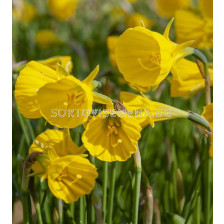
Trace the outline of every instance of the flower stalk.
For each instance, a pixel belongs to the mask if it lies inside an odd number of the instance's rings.
[[[137,224],[138,222],[138,217],[139,199],[140,195],[141,177],[142,168],[141,165],[141,157],[139,149],[139,147],[134,155],[135,171],[135,178],[134,195],[133,213],[132,222],[133,224]]]
[[[33,152],[27,156],[23,163],[22,174],[22,196],[23,212],[23,216],[24,224],[28,224],[32,223],[31,212],[31,204],[28,187],[29,185],[30,176],[29,176],[31,169],[32,164],[33,164],[36,159],[37,156],[41,154],[40,152]]]
[[[211,102],[210,84],[210,77],[208,67],[208,62],[206,58],[199,50],[195,49],[193,55],[196,59],[196,62],[198,66],[200,72],[205,81],[205,92],[206,104],[210,104]],[[204,68],[203,70],[200,63],[201,62],[203,64]]]
[[[103,222],[105,222],[106,218],[106,213],[107,197],[107,189],[108,173],[108,162],[104,162],[103,167]]]
[[[197,114],[190,111],[189,112],[188,119],[196,123],[197,124],[201,125],[202,126],[208,130],[209,131],[211,131],[211,128],[208,121],[201,116]]]
[[[112,162],[114,163],[111,163],[111,182],[109,192],[109,198],[108,213],[108,224],[112,224],[113,222],[112,217],[113,213],[113,209],[114,195],[115,182],[116,170],[116,162]]]

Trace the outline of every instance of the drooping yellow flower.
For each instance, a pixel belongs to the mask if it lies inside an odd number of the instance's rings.
[[[13,18],[16,20],[21,21],[30,22],[35,18],[36,14],[36,9],[34,5],[32,5],[25,1],[23,1],[22,4],[17,7],[16,5],[16,7],[12,9]]]
[[[154,122],[162,121],[180,118],[188,118],[188,112],[186,112],[171,106],[157,102],[149,100],[147,97],[127,92],[121,92],[120,95],[120,99],[124,106],[129,110],[132,115],[136,117],[140,125],[143,127],[147,126],[149,123],[153,128],[154,126]]]
[[[177,38],[177,42],[180,43],[191,40],[195,40],[193,46],[199,48],[207,48],[211,49],[213,46],[213,22],[212,18],[201,17],[195,13],[190,11],[180,10],[175,13],[175,30]]]
[[[108,50],[109,51],[109,55],[110,61],[112,66],[116,66],[115,50],[116,45],[118,38],[118,36],[108,36],[106,41]]]
[[[213,129],[213,103],[209,104],[205,106],[202,114],[200,115],[203,117],[208,121],[211,128]],[[210,144],[209,153],[210,157],[213,157],[213,131],[211,134],[210,140]]]
[[[83,158],[83,149],[76,146],[69,135],[67,141],[62,131],[56,130],[48,130],[38,136],[34,141],[29,151],[31,153],[35,151],[43,153],[37,157],[36,162],[32,166],[35,175],[40,176],[42,180],[47,178],[49,187],[52,193],[58,198],[62,199],[67,203],[71,203],[79,199],[82,195],[90,193],[93,188],[95,184],[95,180],[98,176],[97,171],[95,166],[90,163],[87,159]]]
[[[172,18],[174,15],[176,10],[183,9],[188,9],[190,6],[191,5],[190,0],[156,0],[157,11],[160,16],[167,18]]]
[[[141,26],[143,21],[144,26],[149,29],[152,27],[153,23],[154,22],[150,20],[143,15],[139,13],[133,13],[129,15],[127,19],[126,26],[128,28],[133,28],[137,26]]]
[[[128,159],[132,154],[136,152],[137,148],[137,143],[141,136],[140,133],[141,127],[135,117],[128,117],[128,114],[122,111],[104,111],[99,114],[91,119],[87,125],[82,137],[82,140],[85,147],[91,154],[101,160],[110,162],[115,161],[124,161]]]
[[[58,63],[70,73],[71,73],[73,66],[72,60],[71,56],[56,56],[54,57],[53,57],[43,60],[38,61],[38,62],[51,68],[55,70],[57,69],[57,65]]]
[[[173,20],[171,20],[166,29],[163,36],[156,32],[151,31],[143,27],[138,27],[127,29],[119,38],[116,45],[115,54],[117,65],[120,71],[123,75],[126,81],[131,83],[133,85],[143,87],[147,89],[152,86],[156,86],[166,78],[176,61],[188,55],[193,53],[193,49],[188,47],[192,44],[192,41],[187,42],[179,45],[173,42],[169,38],[169,31],[172,24]]]
[[[47,48],[48,48],[55,45],[59,45],[63,43],[61,39],[51,30],[45,29],[41,30],[39,30],[36,35],[36,42],[39,47],[44,49]]]
[[[35,139],[30,147],[29,152],[30,153],[35,152],[33,151],[38,151],[46,155],[48,155],[49,151],[50,150],[54,149],[54,152],[60,157],[68,155],[77,155],[81,154],[85,151],[84,147],[78,147],[72,140],[69,133],[66,135],[65,130],[64,132],[60,130],[46,130],[46,131],[42,133],[37,137]]]
[[[39,110],[39,108],[37,102],[37,93],[39,89],[47,83],[54,82],[55,82],[62,76],[59,72],[52,69],[40,63],[34,61],[30,61],[32,62],[27,63],[24,69],[22,69],[17,79],[15,87],[15,97],[20,113],[22,113],[24,117],[31,118],[38,118],[42,116]]]
[[[49,8],[51,12],[57,19],[62,20],[66,20],[70,18],[75,14],[75,10],[76,10],[78,4],[77,0],[48,0],[48,1]]]
[[[201,90],[205,88],[205,81],[202,76],[200,72],[196,63],[190,61],[185,59],[182,59],[176,63],[173,67],[171,71],[174,76],[174,77],[178,77],[180,78],[175,78],[169,79],[170,85],[171,83],[170,89],[171,93],[171,97],[176,97],[191,96],[195,94]],[[209,69],[210,79],[210,84],[212,87],[213,83],[213,69]]]
[[[199,2],[199,6],[200,10],[202,13],[204,17],[213,18],[213,0],[200,0]]]
[[[88,117],[91,113],[93,101],[100,103],[106,104],[111,103],[110,98],[102,95],[93,91],[96,86],[97,81],[93,81],[97,74],[99,70],[99,65],[90,73],[90,75],[82,81],[79,80],[73,76],[69,75],[63,77],[56,82],[52,83],[48,83],[41,87],[37,93],[37,100],[40,111],[42,115],[47,121],[53,125],[63,128],[73,128],[78,126],[82,124],[87,121]]]

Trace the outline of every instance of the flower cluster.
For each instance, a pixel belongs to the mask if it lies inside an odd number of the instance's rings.
[[[99,71],[99,65],[82,81],[71,74],[73,65],[70,56],[55,57],[39,61],[32,61],[26,64],[18,76],[15,88],[15,98],[20,112],[26,117],[32,119],[43,117],[47,122],[56,127],[65,130],[47,130],[35,138],[28,153],[40,152],[32,166],[33,174],[40,176],[42,180],[47,179],[49,187],[53,194],[67,203],[75,201],[84,194],[89,194],[94,187],[98,174],[95,166],[89,162],[84,153],[86,150],[93,156],[100,160],[109,162],[118,161],[125,161],[138,151],[138,142],[141,137],[141,130],[150,124],[153,128],[155,122],[181,118],[190,118],[189,113],[171,106],[150,100],[144,93],[157,88],[171,71],[174,77],[169,80],[171,84],[171,96],[175,97],[193,94],[205,87],[205,83],[195,63],[183,58],[194,53],[194,49],[190,47],[194,41],[189,41],[179,44],[170,40],[169,34],[173,19],[168,24],[163,35],[145,28],[143,24],[149,25],[145,19],[141,26],[129,28],[118,37],[109,37],[107,41],[112,65],[118,68],[132,89],[137,90],[140,94],[125,92],[120,92],[120,102],[96,91],[101,83],[95,79]],[[82,136],[83,145],[79,148],[71,139],[69,130],[77,127],[84,124],[85,130]],[[102,104],[107,109],[95,114],[95,116],[91,116],[89,112],[94,109],[94,103]],[[141,113],[129,114],[130,110],[139,110]],[[44,47],[48,47],[48,42],[42,43]],[[209,69],[211,81],[213,71]],[[169,116],[162,111],[170,111]],[[205,111],[202,117],[208,118]],[[55,41],[59,41],[56,37],[52,36]],[[159,117],[154,115],[160,111]],[[133,22],[133,16],[128,26]],[[37,39],[41,42],[41,36]],[[144,16],[139,19],[144,20]],[[51,12],[54,13],[54,7]]]

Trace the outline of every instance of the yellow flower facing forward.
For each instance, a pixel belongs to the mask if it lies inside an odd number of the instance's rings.
[[[78,1],[76,0],[48,0],[48,2],[49,8],[51,12],[57,19],[62,20],[66,20],[72,17],[75,13],[76,7],[77,9]]]
[[[43,60],[38,61],[38,62],[51,68],[55,70],[57,69],[57,65],[58,63],[64,68],[65,68],[66,71],[68,71],[68,73],[71,73],[73,66],[72,60],[71,56],[56,56],[54,57],[53,57]]]
[[[137,121],[135,117],[129,117],[125,112],[119,111],[113,111],[113,113],[109,111],[104,111],[92,118],[87,125],[82,137],[82,140],[85,147],[91,154],[101,160],[110,162],[115,161],[124,161],[128,159],[132,154],[136,152],[137,148],[137,143],[141,136],[140,134],[141,128]]]
[[[24,117],[31,118],[38,118],[42,116],[39,110],[39,108],[37,102],[37,93],[39,89],[47,83],[54,82],[56,82],[62,75],[59,70],[56,71],[40,63],[34,61],[30,61],[32,62],[27,63],[24,69],[22,69],[17,79],[15,87],[15,93],[14,91],[16,101],[20,112],[22,113]]]
[[[203,117],[208,121],[211,128],[213,129],[213,103],[209,104],[205,106],[202,114],[200,115]],[[210,144],[209,153],[210,157],[213,157],[213,131],[211,134],[210,140]]]
[[[126,24],[127,28],[133,28],[137,26],[141,26],[143,21],[144,26],[149,29],[152,27],[153,23],[154,22],[150,20],[143,15],[138,13],[132,13],[132,14],[128,16]]]
[[[149,100],[147,97],[127,92],[121,92],[120,95],[120,99],[123,104],[131,114],[132,116],[136,117],[140,125],[143,127],[147,126],[149,123],[153,128],[154,126],[154,122],[162,121],[180,118],[188,118],[188,112],[186,112],[171,106],[157,102]]]
[[[191,5],[190,0],[160,0],[156,0],[157,11],[160,16],[167,18],[172,18],[174,15],[176,10],[182,9],[186,9],[190,8]]]
[[[175,30],[177,38],[177,42],[180,43],[185,42],[183,41],[195,40],[193,46],[199,48],[207,48],[211,49],[213,46],[213,22],[212,18],[201,17],[193,12],[189,11],[182,10],[175,12]]]
[[[118,36],[108,36],[106,41],[108,50],[109,52],[109,56],[111,64],[111,65],[115,67],[116,65],[115,50],[116,45],[118,38]]]
[[[36,151],[43,153],[37,157],[36,162],[32,166],[35,175],[40,176],[42,180],[47,178],[49,187],[52,193],[58,198],[62,199],[67,203],[71,203],[79,199],[82,195],[90,193],[94,186],[95,180],[98,175],[95,166],[90,163],[87,159],[83,158],[85,154],[79,154],[83,152],[83,149],[78,147],[72,141],[69,135],[66,138],[62,131],[56,130],[47,130],[36,138],[30,148],[29,153]]]
[[[30,22],[35,18],[36,14],[36,9],[34,5],[32,5],[25,1],[23,1],[21,5],[17,7],[13,8],[12,13],[15,20],[21,21]]]
[[[45,29],[41,30],[39,30],[36,35],[36,42],[39,47],[43,49],[45,49],[55,45],[61,45],[63,43],[61,39],[51,30]]]
[[[57,158],[48,168],[48,184],[51,191],[57,198],[61,198],[63,200],[67,203],[71,203],[78,200],[82,195],[86,194],[90,194],[93,189],[95,185],[95,180],[98,175],[95,166],[86,159],[79,156],[64,156],[66,157]]]
[[[110,98],[102,95],[93,91],[93,90],[98,82],[97,81],[93,81],[97,74],[99,70],[99,66],[97,66],[90,74],[87,78],[82,81],[79,80],[73,76],[68,75],[65,77],[63,77],[56,82],[52,83],[48,83],[41,87],[37,93],[37,100],[40,111],[43,116],[50,124],[63,128],[73,128],[78,126],[82,124],[87,121],[88,117],[91,113],[93,101],[104,104],[110,104],[111,102]],[[66,71],[63,72],[66,73]]]
[[[120,71],[123,75],[126,81],[131,83],[132,85],[139,86],[143,89],[147,89],[152,86],[156,86],[157,85],[164,80],[169,73],[175,62],[184,57],[188,55],[193,53],[193,49],[188,47],[193,43],[190,41],[179,45],[169,40],[169,31],[173,20],[171,20],[166,29],[163,35],[149,30],[143,27],[138,27],[127,29],[119,38],[116,45],[115,54],[117,65]]]
[[[182,59],[176,63],[173,67],[171,71],[175,78],[176,77],[180,77],[178,78],[169,79],[170,85],[171,83],[170,89],[171,93],[171,97],[176,97],[191,96],[195,94],[201,90],[205,88],[205,81],[202,76],[200,72],[196,63],[190,61],[185,59]],[[212,87],[213,83],[213,69],[209,69],[210,79],[210,84]]]

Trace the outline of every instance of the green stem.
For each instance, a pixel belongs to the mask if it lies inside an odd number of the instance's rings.
[[[74,219],[75,215],[75,202],[74,202],[70,204],[70,211],[72,219]]]
[[[84,224],[85,222],[85,212],[84,201],[84,197],[83,195],[80,199],[80,209],[79,214],[80,220],[80,224]]]
[[[44,181],[40,183],[41,189],[41,190],[44,194],[41,204],[42,209],[43,208],[46,220],[45,218],[45,220],[46,224],[50,224],[52,222],[51,220],[51,216],[50,205],[49,192],[48,188],[47,183],[48,182]]]
[[[23,165],[22,176],[22,195],[23,213],[23,218],[24,224],[29,224],[30,222],[31,217],[29,216],[31,215],[30,212],[30,198],[28,189],[29,181],[30,177],[28,176],[30,172],[31,168],[27,157],[24,161]]]
[[[30,123],[30,120],[26,119],[27,126],[30,133],[32,139],[35,139],[35,137],[33,129]]]
[[[194,218],[195,224],[200,224],[200,213],[201,215],[200,208],[200,194],[197,199],[195,213],[194,215],[195,219]]]
[[[43,224],[41,212],[40,206],[39,202],[35,202],[36,213],[37,215],[38,224]]]
[[[205,214],[204,212],[205,216],[205,224],[210,224],[210,220],[211,214],[210,215],[211,198],[211,185],[212,177],[211,179],[212,167],[211,158],[207,154],[207,160],[205,164],[206,166],[206,171],[205,178],[206,176],[205,183],[206,181],[205,186],[206,184],[205,191]],[[208,154],[208,152],[206,153]]]
[[[74,218],[71,213],[71,212],[68,207],[68,206],[64,204],[63,211],[66,216],[68,220],[66,220],[68,224],[76,224],[74,220]],[[72,204],[74,204],[73,202]]]
[[[139,202],[140,194],[141,178],[141,174],[142,170],[141,165],[141,157],[139,149],[138,149],[134,155],[135,169],[135,178],[134,195],[133,213],[132,222],[133,224],[137,224],[138,222],[138,214]]]
[[[112,217],[113,213],[113,209],[114,193],[115,184],[116,168],[116,162],[112,162],[111,165],[111,180],[109,192],[109,198],[108,213],[108,224],[112,224],[113,222]]]
[[[211,102],[210,84],[210,77],[208,67],[208,62],[206,58],[199,50],[195,49],[193,55],[194,56],[203,63],[204,69],[204,71],[202,71],[199,64],[197,62],[200,71],[205,81],[205,92],[206,104],[210,104]]]
[[[29,197],[29,193],[27,192],[22,192],[22,197],[23,213],[23,223],[25,224],[29,224],[29,214],[30,216],[29,211],[29,201],[28,203]]]
[[[105,224],[106,216],[106,212],[107,196],[107,186],[108,170],[108,162],[104,162],[103,165],[103,221]]]
[[[60,199],[58,199],[59,213],[59,224],[63,224],[63,201]]]
[[[30,146],[30,139],[28,134],[27,131],[25,124],[24,119],[20,113],[18,108],[16,104],[16,109],[20,124],[22,130],[24,134],[26,143],[27,143],[27,146]]]

